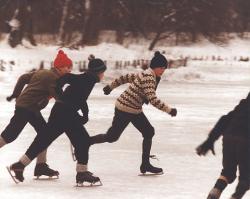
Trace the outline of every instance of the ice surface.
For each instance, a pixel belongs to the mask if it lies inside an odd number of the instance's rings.
[[[93,146],[90,150],[89,170],[101,178],[104,185],[100,187],[84,188],[75,188],[75,163],[71,159],[69,141],[65,135],[58,138],[50,147],[48,151],[48,162],[51,167],[60,171],[60,178],[56,180],[42,180],[38,181],[33,179],[34,160],[25,171],[25,182],[17,185],[10,178],[5,167],[18,160],[25,151],[34,138],[35,132],[28,124],[19,137],[12,143],[0,149],[0,199],[33,198],[40,199],[45,198],[52,199],[85,198],[104,199],[108,198],[135,199],[152,199],[156,198],[173,199],[199,199],[206,198],[207,194],[214,184],[221,171],[221,138],[215,143],[216,157],[210,154],[205,157],[200,157],[195,154],[195,147],[205,140],[208,133],[220,116],[229,111],[237,104],[240,99],[247,96],[250,86],[250,63],[229,65],[226,61],[218,63],[204,62],[192,62],[185,68],[174,69],[166,71],[157,91],[158,97],[179,110],[177,117],[173,118],[149,105],[144,105],[144,111],[155,129],[156,134],[153,141],[152,154],[156,154],[160,160],[152,160],[152,164],[163,167],[165,174],[161,176],[142,177],[138,176],[141,157],[141,146],[142,138],[139,132],[131,125],[126,129],[119,140],[111,145],[107,143]],[[104,84],[100,83],[94,89],[89,99],[90,119],[86,127],[90,134],[105,133],[112,121],[115,100],[126,87],[122,86],[113,91],[110,96],[104,96],[102,90]],[[13,71],[0,72],[0,102],[1,106],[0,117],[0,129],[4,129],[13,115],[14,107],[14,102],[9,103],[5,99],[12,91],[16,79],[20,73],[29,69],[23,66]],[[0,56],[5,59],[14,57],[25,63],[30,58],[34,58],[33,65],[38,60],[45,57],[52,59],[55,54],[56,49],[51,47],[42,47],[30,50],[24,49],[11,50],[2,46]],[[108,71],[105,82],[109,82],[115,76],[128,72],[129,70],[123,71]],[[226,189],[221,198],[226,199],[233,193],[236,183],[234,183]],[[47,118],[54,101],[51,101],[48,107],[41,112]],[[77,58],[83,51],[70,51],[70,55]],[[131,50],[127,56],[133,56],[135,51]],[[248,192],[244,198],[249,198],[250,194]],[[92,54],[101,49],[92,50]],[[114,53],[120,54],[114,48]],[[108,57],[112,55],[104,54]]]

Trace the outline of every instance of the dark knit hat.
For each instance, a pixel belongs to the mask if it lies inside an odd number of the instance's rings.
[[[59,50],[59,51],[54,61],[54,67],[59,68],[65,67],[69,67],[72,66],[72,60],[69,58],[68,57],[63,51],[64,50]]]
[[[89,56],[88,70],[95,73],[99,73],[104,72],[107,68],[104,62],[102,62],[104,61],[98,58],[96,58],[92,55]]]
[[[156,51],[153,58],[152,59],[150,63],[150,68],[153,68],[151,69],[159,67],[163,67],[167,68],[168,66],[168,62],[164,55],[163,55],[158,51]]]

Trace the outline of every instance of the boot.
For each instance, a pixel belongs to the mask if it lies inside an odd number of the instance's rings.
[[[25,167],[21,162],[17,162],[13,164],[9,167],[10,171],[13,171],[15,175],[11,176],[20,182],[23,182],[24,180],[23,172]],[[12,175],[11,172],[10,174]]]
[[[155,174],[162,174],[163,172],[162,168],[155,167],[149,163],[142,163],[140,167],[140,170],[143,175],[145,173],[148,172]]]
[[[162,168],[155,167],[152,165],[151,165],[149,160],[150,156],[151,147],[152,143],[152,139],[146,139],[144,138],[142,147],[143,151],[142,158],[142,163],[140,167],[140,170],[143,175],[144,173],[149,172],[155,174],[162,174],[163,172]]]
[[[46,176],[51,177],[55,176],[57,177],[59,176],[59,172],[50,168],[49,168],[48,164],[44,163],[39,163],[38,165],[37,163],[34,171],[34,176],[39,177],[43,175]]]
[[[97,182],[101,182],[99,177],[92,175],[94,174],[88,171],[83,171],[85,172],[77,172],[76,179],[76,183],[81,185],[85,182],[87,182],[91,184],[91,185],[97,183]]]

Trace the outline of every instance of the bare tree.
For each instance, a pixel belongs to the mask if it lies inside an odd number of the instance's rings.
[[[10,46],[15,48],[18,44],[22,44],[22,41],[25,36],[28,40],[29,40],[32,45],[36,45],[35,38],[34,40],[33,34],[33,30],[32,11],[31,6],[29,1],[27,0],[23,0],[22,2],[19,0],[17,2],[17,8],[16,8],[12,17],[8,22],[10,32],[8,41]]]
[[[71,0],[65,0],[62,8],[62,14],[61,21],[59,29],[59,45],[62,45],[62,47],[65,43],[66,29],[65,31],[66,27],[66,21],[68,17],[69,9],[69,4]]]
[[[173,11],[169,14],[164,16],[161,20],[155,36],[152,42],[150,43],[149,50],[153,50],[153,49],[158,41],[162,39],[165,39],[166,38],[173,33],[175,32],[173,31],[169,31],[165,36],[161,37],[162,34],[165,30],[165,24],[170,20],[172,19],[170,18],[176,14],[176,11]]]

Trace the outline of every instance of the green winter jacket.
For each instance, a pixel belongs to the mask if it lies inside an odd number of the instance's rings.
[[[27,73],[20,76],[16,84],[12,95],[16,97],[17,97],[16,102],[16,108],[19,108],[18,107],[27,109],[33,112],[38,112],[47,106],[48,103],[50,98],[53,97],[57,100],[57,96],[55,91],[56,85],[56,81],[59,77],[60,76],[58,72],[55,68],[50,69],[52,70],[43,69],[35,72]],[[27,84],[25,88],[23,87]]]

